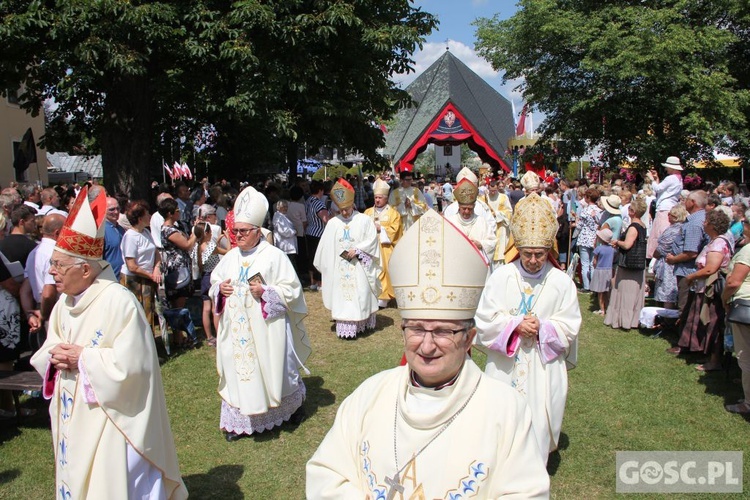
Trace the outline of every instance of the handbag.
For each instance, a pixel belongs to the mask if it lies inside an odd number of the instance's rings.
[[[750,325],[750,300],[742,299],[736,299],[729,303],[726,318],[725,318],[727,322]]]
[[[623,268],[638,270],[644,270],[646,266],[646,259],[647,241],[645,235],[645,229],[637,225],[638,236],[632,247],[627,250],[621,250],[618,265]]]
[[[165,288],[168,290],[180,290],[188,286],[192,283],[192,274],[190,269],[185,264],[173,269],[168,270],[164,278]]]

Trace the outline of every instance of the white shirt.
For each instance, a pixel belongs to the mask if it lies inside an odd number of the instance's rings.
[[[145,231],[139,232],[132,229],[128,229],[123,236],[120,246],[123,259],[131,258],[135,259],[136,266],[150,273],[154,271],[156,246],[151,236]],[[136,273],[129,271],[127,267],[127,262],[121,267],[121,274],[132,276],[136,276]]]
[[[660,182],[653,182],[652,187],[656,196],[656,212],[667,211],[678,204],[680,193],[683,188],[682,178],[676,174],[673,174],[669,175]]]
[[[50,266],[49,261],[55,248],[56,240],[51,238],[43,237],[37,247],[31,251],[27,259],[24,276],[29,279],[34,299],[38,304],[41,300],[41,293],[44,285],[54,285],[54,279],[49,273]]]
[[[151,215],[150,224],[151,236],[154,243],[159,250],[163,248],[161,241],[161,229],[164,223],[164,219],[158,211]]]

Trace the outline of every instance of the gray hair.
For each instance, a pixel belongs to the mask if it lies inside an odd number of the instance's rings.
[[[282,200],[278,200],[275,205],[276,206],[276,210],[279,210],[283,208],[286,209],[288,208],[288,203],[286,200],[280,199]]]

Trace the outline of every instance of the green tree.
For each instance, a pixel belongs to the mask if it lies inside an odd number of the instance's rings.
[[[608,162],[616,164],[627,157],[636,157],[641,164],[651,166],[669,155],[677,154],[686,159],[709,156],[714,148],[726,151],[740,151],[748,141],[748,75],[744,57],[748,54],[748,3],[740,0],[701,1],[697,0],[592,1],[582,0],[520,0],[518,13],[508,19],[480,19],[476,21],[479,53],[497,69],[505,70],[505,80],[524,78],[521,86],[525,99],[535,108],[547,114],[541,129],[547,142],[558,134],[566,139],[568,158],[582,154],[587,147],[600,145]]]
[[[211,124],[216,132],[212,161],[215,168],[234,176],[285,159],[296,162],[297,142],[344,144],[373,155],[383,136],[370,123],[378,116],[388,116],[405,94],[388,81],[389,74],[410,68],[410,54],[437,23],[432,16],[412,7],[407,0],[239,0],[235,2],[196,0],[132,1],[120,0],[82,1],[0,0],[0,42],[5,49],[0,65],[0,88],[23,88],[24,107],[37,114],[45,100],[54,99],[57,106],[52,117],[60,125],[52,130],[85,131],[101,150],[106,187],[136,197],[146,196],[151,175],[160,169],[161,158],[180,161],[192,147],[196,133]]]

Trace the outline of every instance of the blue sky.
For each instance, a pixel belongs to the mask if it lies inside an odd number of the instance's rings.
[[[404,86],[409,84],[443,54],[447,44],[451,52],[487,82],[503,96],[514,102],[518,114],[522,107],[522,100],[519,92],[512,90],[519,82],[510,81],[503,85],[501,73],[494,71],[489,63],[477,55],[474,49],[475,39],[475,28],[471,22],[480,17],[492,18],[497,13],[502,19],[511,17],[517,11],[516,0],[414,0],[413,5],[437,16],[440,22],[439,27],[427,38],[424,48],[413,55],[415,72],[395,78],[397,82]]]

